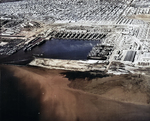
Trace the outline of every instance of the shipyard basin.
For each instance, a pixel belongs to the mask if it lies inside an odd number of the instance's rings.
[[[0,58],[0,62],[2,63],[15,64],[27,64],[35,58],[33,57],[47,58],[54,59],[58,59],[75,60],[86,60],[88,54],[96,44],[100,43],[100,40],[87,40],[63,39],[59,39],[53,38],[55,39],[48,40],[43,43],[40,45],[38,45],[29,50],[25,51],[22,49],[15,53],[11,55],[7,56],[4,58]]]

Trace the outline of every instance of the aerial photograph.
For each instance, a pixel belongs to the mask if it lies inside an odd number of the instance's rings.
[[[150,0],[0,0],[0,121],[150,121]]]

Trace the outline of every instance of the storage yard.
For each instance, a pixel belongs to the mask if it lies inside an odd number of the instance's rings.
[[[71,0],[62,1],[58,0],[52,1],[45,0],[45,1],[34,1],[22,1],[9,3],[1,3],[0,6],[2,13],[0,16],[1,25],[0,36],[2,38],[0,42],[0,55],[4,56],[9,56],[14,54],[22,49],[26,52],[28,51],[32,51],[33,48],[42,44],[46,41],[50,41],[52,38],[63,39],[88,40],[97,41],[97,45],[93,47],[91,51],[87,55],[87,61],[91,60],[98,60],[93,62],[104,64],[105,70],[110,73],[115,73],[112,71],[113,65],[112,63],[122,63],[125,67],[120,69],[122,70],[116,73],[130,72],[131,72],[135,69],[149,67],[150,63],[150,28],[149,24],[150,12],[150,2],[147,0],[143,0],[140,3],[139,0],[118,1],[90,0],[76,0],[70,1]],[[40,66],[40,62],[37,63],[37,60],[41,61],[41,59],[37,58],[29,64]],[[51,68],[51,64],[44,64]],[[68,60],[61,60],[61,62]],[[100,68],[97,70],[101,70]]]

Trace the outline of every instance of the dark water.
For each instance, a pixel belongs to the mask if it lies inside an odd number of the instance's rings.
[[[28,94],[26,89],[26,92],[25,90],[26,86],[21,84],[21,80],[15,77],[14,78],[14,73],[5,68],[1,67],[1,64],[0,67],[0,76],[1,74],[0,81],[0,121],[38,121],[39,119],[40,106],[40,102],[39,98],[41,97],[41,93],[39,91],[39,95],[35,96],[36,97],[31,97],[29,92]],[[35,85],[34,88],[37,88],[37,85]]]
[[[87,59],[87,56],[90,51],[91,51],[92,47],[96,45],[99,41],[79,40],[64,40],[54,39],[49,41],[48,41],[44,44],[40,46],[38,46],[31,51],[35,54],[40,53],[44,54],[43,55],[43,57],[47,58],[60,59],[64,59],[77,60],[81,60],[79,59],[83,60]]]
[[[68,72],[64,72],[60,73],[66,78],[68,78],[69,81],[73,81],[77,79],[84,79],[82,80],[87,79],[89,81],[93,79],[106,77],[110,76],[104,72],[100,71],[87,71],[83,72],[77,71],[66,71]]]
[[[0,0],[0,3],[11,2],[22,1],[24,0]]]
[[[14,54],[3,58],[0,57],[0,63],[10,63],[15,64],[13,63],[20,64],[24,64],[28,63],[36,57],[48,58],[55,59],[60,59],[77,60],[86,60],[87,58],[88,53],[93,49],[91,48],[101,41],[83,40],[67,40],[53,39],[48,41],[47,41],[43,44],[39,46],[37,46],[30,51],[25,52],[22,50],[21,50]]]

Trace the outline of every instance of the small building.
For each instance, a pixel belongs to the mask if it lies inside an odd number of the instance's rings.
[[[136,51],[127,51],[126,55],[124,59],[124,61],[129,61],[134,62],[135,54],[136,56]]]

